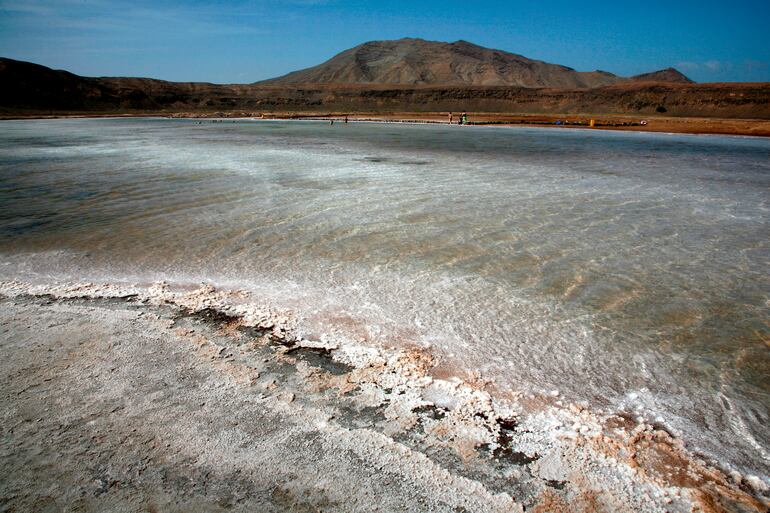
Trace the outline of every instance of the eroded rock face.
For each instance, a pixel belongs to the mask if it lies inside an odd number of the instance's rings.
[[[184,500],[191,510],[210,510],[214,503],[245,510],[259,506],[265,511],[370,511],[373,502],[386,511],[555,511],[691,511],[764,511],[768,504],[761,478],[727,474],[692,457],[681,441],[648,425],[612,415],[598,415],[581,405],[558,405],[546,398],[538,409],[489,392],[485,380],[438,379],[430,374],[435,362],[429,353],[411,348],[366,347],[341,335],[303,340],[292,312],[278,311],[240,291],[217,290],[207,285],[190,292],[160,282],[149,287],[91,284],[35,285],[10,281],[0,284],[0,322],[2,326],[0,380],[5,398],[4,420],[9,429],[3,439],[2,493],[20,508],[51,500],[60,505],[127,507],[149,497],[161,506]],[[61,485],[62,476],[67,476],[67,489],[54,498],[44,492]]]

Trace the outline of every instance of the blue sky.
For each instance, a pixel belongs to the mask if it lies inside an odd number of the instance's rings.
[[[673,66],[697,81],[770,81],[770,0],[758,1],[592,1],[588,0],[496,1],[438,1],[258,0],[228,1],[118,0],[0,0],[0,56],[26,60],[88,76],[146,76],[176,81],[253,82],[319,63],[339,52],[368,40],[413,37],[443,41],[465,40],[586,71],[600,69],[626,76]]]

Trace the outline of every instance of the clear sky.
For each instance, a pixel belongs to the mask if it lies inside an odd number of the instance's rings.
[[[88,76],[144,76],[177,81],[254,82],[320,63],[343,50],[369,40],[415,37],[441,41],[464,40],[585,71],[599,69],[626,76],[673,66],[697,81],[770,81],[770,0],[631,1],[551,0],[530,1],[306,0],[180,1],[174,0],[0,0],[0,56],[30,61]]]

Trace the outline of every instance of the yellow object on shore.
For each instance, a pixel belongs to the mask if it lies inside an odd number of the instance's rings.
[[[591,128],[595,127],[595,120],[593,119],[591,119],[589,125]]]

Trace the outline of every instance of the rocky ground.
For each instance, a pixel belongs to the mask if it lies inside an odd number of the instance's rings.
[[[87,285],[37,287],[11,282],[0,285],[0,511],[444,511],[448,512],[557,511],[767,511],[762,481],[750,476],[730,476],[685,459],[686,451],[666,434],[621,418],[599,420],[575,404],[558,411],[524,414],[516,404],[497,401],[478,384],[431,378],[431,356],[415,351],[354,347],[333,339],[307,340],[297,336],[292,317],[268,309],[235,292],[221,292],[205,287],[195,291],[171,291],[163,283],[146,289]]]

